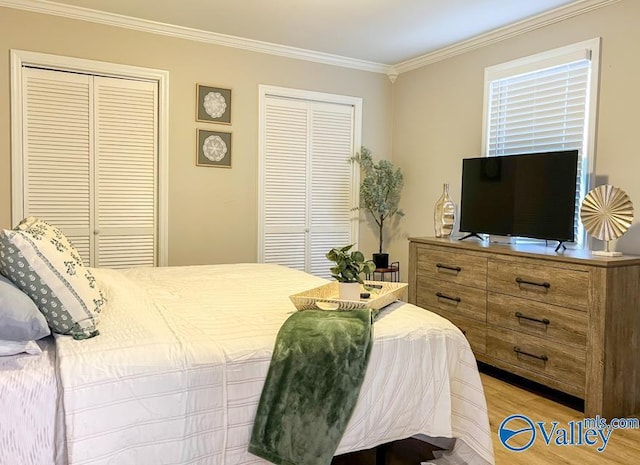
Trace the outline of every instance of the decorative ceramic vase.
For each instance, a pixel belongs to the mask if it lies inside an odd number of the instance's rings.
[[[443,193],[436,203],[434,209],[434,219],[435,237],[448,237],[451,235],[455,221],[455,217],[456,205],[450,197],[449,194],[449,184],[445,183],[443,186]]]
[[[360,283],[357,282],[353,283],[339,282],[339,299],[349,301],[360,301]]]

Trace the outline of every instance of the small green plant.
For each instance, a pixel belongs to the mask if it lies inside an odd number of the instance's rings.
[[[331,274],[337,281],[347,283],[363,283],[362,275],[372,273],[376,268],[374,263],[370,260],[366,260],[362,252],[358,251],[350,251],[354,244],[338,248],[333,248],[326,254],[326,258],[331,261],[337,264],[330,269]]]
[[[379,240],[379,253],[383,254],[383,231],[385,222],[395,215],[404,216],[403,212],[399,208],[400,195],[404,184],[404,180],[400,168],[396,169],[390,161],[384,159],[374,164],[370,150],[362,145],[360,153],[351,159],[360,163],[363,175],[360,187],[360,207],[370,214],[378,226]]]

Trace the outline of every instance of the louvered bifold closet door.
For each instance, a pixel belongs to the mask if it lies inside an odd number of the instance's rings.
[[[350,160],[353,155],[354,111],[352,106],[348,105],[313,103],[311,107],[311,157],[310,186],[311,190],[310,203],[310,267],[309,272],[318,276],[329,278],[331,263],[327,260],[325,255],[331,248],[350,244],[352,240],[352,222],[357,213],[354,209],[353,173],[355,166]]]
[[[328,278],[331,265],[324,255],[332,248],[344,246],[354,242],[357,213],[354,209],[356,202],[355,166],[350,160],[354,153],[354,106],[297,99],[291,99],[268,96],[264,103],[261,210],[262,230],[261,258],[263,262],[280,264]]]
[[[307,187],[309,120],[308,104],[304,102],[269,97],[265,104],[263,179],[263,262],[274,263],[301,270],[306,270],[307,229],[307,213],[308,191]]]
[[[60,228],[70,239],[86,263],[90,264],[91,234],[92,229],[91,218],[91,152],[92,148],[91,131],[92,120],[91,115],[92,95],[91,76],[31,68],[24,68],[23,73],[23,204],[24,216],[37,216]]]
[[[134,266],[155,266],[156,259],[157,126],[157,95],[155,83],[100,77],[95,77],[95,102],[96,202],[95,207],[96,267],[123,268]]]

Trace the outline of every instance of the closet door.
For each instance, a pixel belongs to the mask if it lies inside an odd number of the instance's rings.
[[[95,77],[95,194],[95,267],[121,268],[133,266],[155,266],[156,254],[157,130],[157,95],[155,83],[100,77]]]
[[[263,150],[261,162],[261,217],[262,234],[259,249],[260,261],[275,263],[306,271],[322,277],[329,277],[330,262],[324,256],[329,249],[355,242],[357,235],[357,213],[353,208],[356,204],[356,190],[355,165],[349,161],[354,152],[354,111],[351,105],[267,96],[263,110]]]
[[[23,206],[24,216],[37,216],[59,227],[71,240],[86,263],[90,263],[93,227],[91,214],[93,161],[92,120],[93,93],[91,76],[39,69],[25,68],[23,72]]]
[[[266,263],[275,263],[301,270],[307,270],[307,238],[308,228],[307,221],[308,199],[308,146],[309,124],[308,107],[306,102],[274,98],[267,101],[265,109],[265,128],[263,162],[263,187],[261,195],[263,216],[262,261]]]
[[[353,163],[348,160],[353,156],[353,107],[346,105],[328,104],[313,102],[310,109],[311,124],[310,145],[310,174],[309,178],[310,200],[308,214],[309,234],[309,260],[307,271],[317,276],[330,277],[329,269],[332,265],[324,255],[332,248],[347,245],[357,240],[352,234],[354,219],[358,214],[353,208],[355,204]]]
[[[157,261],[157,87],[156,83],[30,68],[23,68],[23,206],[24,216],[37,216],[61,228],[77,248],[86,264],[98,267],[122,268],[136,266],[154,266]]]

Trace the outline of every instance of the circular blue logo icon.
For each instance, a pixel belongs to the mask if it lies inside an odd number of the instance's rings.
[[[523,415],[511,415],[503,420],[499,427],[499,438],[504,447],[515,452],[520,452],[528,449],[534,443],[536,436],[535,424],[527,417]]]

